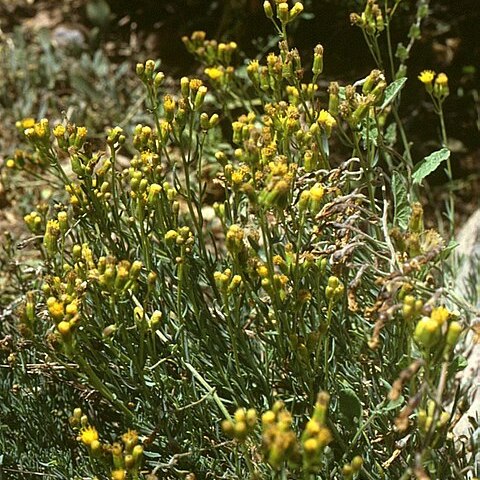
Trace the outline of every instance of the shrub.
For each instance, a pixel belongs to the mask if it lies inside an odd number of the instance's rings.
[[[440,149],[415,165],[397,112],[406,72],[405,62],[428,8],[420,1],[416,23],[409,32],[410,44],[395,57],[389,55],[387,73],[378,68],[352,86],[331,82],[327,94],[318,87],[323,65],[323,47],[316,45],[310,69],[303,65],[298,51],[288,44],[287,25],[303,12],[301,4],[263,4],[280,37],[279,48],[263,61],[252,60],[246,67],[235,67],[236,44],[206,40],[204,32],[194,32],[184,44],[204,64],[204,78],[181,78],[178,93],[164,90],[164,75],[151,59],[135,68],[144,87],[151,124],[138,125],[131,136],[118,126],[108,130],[105,147],[97,151],[89,141],[87,129],[69,122],[53,125],[47,120],[24,119],[16,124],[27,145],[5,164],[17,181],[28,171],[44,177],[55,190],[54,196],[24,217],[39,257],[34,276],[20,266],[16,272],[24,293],[15,316],[16,328],[1,346],[10,366],[4,389],[12,389],[13,379],[21,378],[3,409],[3,415],[14,412],[1,444],[14,452],[3,459],[8,468],[39,468],[36,458],[21,452],[12,434],[20,421],[44,422],[43,436],[69,445],[45,471],[60,478],[97,474],[101,478],[137,478],[146,474],[175,478],[461,478],[473,468],[465,447],[456,443],[452,432],[464,401],[455,386],[455,376],[464,363],[455,347],[466,325],[462,302],[444,288],[448,248],[438,232],[425,229],[419,194],[423,179],[449,157],[445,132]],[[394,14],[369,0],[364,12],[351,18],[362,30],[379,68],[384,65],[379,42]],[[434,102],[441,122],[449,84],[445,75],[423,72],[420,78]],[[60,434],[53,436],[54,423],[41,404],[59,393],[55,409],[64,416]],[[128,144],[137,151],[125,167],[118,163]],[[42,374],[34,386],[29,376],[33,360]],[[333,150],[351,152],[345,161]],[[33,433],[20,429],[27,443]],[[452,201],[446,210],[453,219]]]

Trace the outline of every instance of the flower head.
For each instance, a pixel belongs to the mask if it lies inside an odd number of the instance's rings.
[[[435,81],[436,84],[441,86],[445,86],[448,85],[448,78],[446,74],[444,73],[439,73]]]
[[[326,132],[328,137],[330,135],[332,128],[336,125],[336,121],[334,117],[326,110],[322,109],[319,113],[318,119],[317,121],[321,128],[322,127]]]
[[[419,74],[418,78],[422,83],[426,85],[430,85],[433,81],[435,77],[435,72],[431,70],[424,70]]]
[[[88,427],[83,428],[80,433],[79,440],[86,445],[89,446],[93,443],[91,442],[97,441],[99,437],[96,428],[92,426],[88,426]]]
[[[213,67],[211,68],[207,68],[205,69],[205,73],[210,79],[214,81],[218,81],[223,77],[224,73],[223,69],[218,67]]]

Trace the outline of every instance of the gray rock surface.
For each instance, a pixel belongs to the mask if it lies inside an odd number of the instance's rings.
[[[480,325],[480,210],[477,210],[469,219],[461,230],[457,238],[459,245],[456,252],[459,265],[459,271],[455,288],[460,295],[477,309],[476,315],[471,324],[472,329],[467,334],[462,350],[468,361],[468,365],[461,375],[461,383],[464,388],[468,388],[468,396],[471,401],[471,406],[456,426],[454,431],[458,439],[469,439],[473,433],[477,446],[480,439],[480,427],[474,431],[469,419],[470,417],[480,424],[480,344],[478,336]],[[480,452],[476,451],[476,462],[480,462]]]

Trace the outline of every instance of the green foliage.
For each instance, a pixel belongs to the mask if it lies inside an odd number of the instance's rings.
[[[144,121],[132,130],[112,127],[99,147],[78,122],[25,119],[17,121],[20,148],[5,162],[11,189],[31,175],[50,184],[53,194],[24,217],[36,261],[34,273],[19,262],[11,273],[17,287],[2,341],[2,430],[1,444],[5,471],[35,470],[54,477],[147,478],[149,474],[167,478],[463,478],[473,462],[456,443],[452,431],[459,404],[454,395],[458,356],[454,349],[464,329],[463,303],[443,288],[444,241],[436,231],[425,229],[417,191],[413,188],[445,154],[427,158],[411,177],[412,160],[397,109],[406,78],[389,79],[377,68],[362,81],[341,88],[333,81],[327,93],[318,88],[323,66],[323,47],[315,46],[311,71],[288,41],[287,27],[302,11],[302,5],[265,4],[265,10],[279,36],[279,48],[263,60],[236,67],[237,44],[208,41],[204,32],[195,32],[183,41],[205,68],[202,79],[182,77],[175,92],[165,87],[165,76],[152,59],[135,67],[145,92]],[[355,17],[380,68],[383,63],[378,41],[395,13],[369,1],[363,14]],[[82,68],[71,79],[84,97],[95,97]],[[339,140],[353,153],[341,162],[332,153]],[[392,73],[404,72],[404,64],[389,57]],[[31,419],[32,430],[20,425]],[[33,446],[25,453],[22,441]],[[417,24],[426,13],[419,9]]]
[[[414,183],[421,183],[423,179],[433,172],[444,162],[450,158],[450,152],[447,148],[443,148],[440,150],[436,151],[424,158],[421,162],[417,164],[412,176]]]

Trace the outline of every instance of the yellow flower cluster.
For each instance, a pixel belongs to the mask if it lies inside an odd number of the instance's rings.
[[[440,73],[437,75],[435,71],[429,70],[424,70],[419,74],[418,79],[424,84],[427,91],[430,94],[440,101],[444,100],[449,94],[448,78],[445,73]]]
[[[350,463],[346,464],[342,467],[342,474],[345,480],[353,480],[354,476],[362,469],[363,464],[363,460],[361,456],[355,456]]]
[[[360,15],[353,13],[350,16],[350,20],[352,25],[356,25],[363,29],[368,35],[373,36],[377,35],[382,32],[385,28],[385,23],[381,9],[378,5],[376,0],[368,0],[366,4],[364,12]]]
[[[330,276],[328,280],[328,284],[325,290],[325,295],[327,299],[331,302],[335,302],[342,298],[343,294],[344,294],[345,288],[342,282],[335,276]]]
[[[261,418],[262,428],[262,447],[266,460],[273,468],[278,469],[286,462],[290,460],[298,461],[300,456],[299,446],[295,433],[292,429],[292,416],[285,408],[283,402],[277,401],[270,410],[264,413]]]
[[[326,133],[327,137],[330,137],[332,129],[336,124],[336,121],[334,117],[326,110],[322,109],[319,113],[317,121],[320,126],[325,133]]]
[[[298,165],[294,163],[288,164],[286,156],[277,156],[274,161],[270,162],[264,170],[266,177],[264,181],[264,188],[260,193],[258,198],[260,204],[268,208],[275,207],[273,208],[284,209],[286,205],[291,192],[295,173]]]
[[[211,67],[205,69],[204,72],[213,83],[216,86],[227,87],[232,80],[234,73],[234,68],[231,66],[225,67],[221,66],[217,66]]]
[[[32,144],[36,144],[44,146],[48,146],[50,137],[50,127],[48,119],[42,119],[38,122],[35,122],[34,119],[28,118],[16,123],[17,128],[22,129],[25,136]]]
[[[427,405],[425,409],[419,409],[417,416],[417,422],[420,428],[424,433],[428,433],[432,429],[435,416],[435,411],[437,407],[434,400],[430,399],[427,401]],[[447,425],[450,419],[450,414],[446,411],[441,411],[440,415],[437,418],[435,426],[436,429],[441,429]]]
[[[207,40],[205,31],[194,31],[190,37],[184,36],[182,40],[188,51],[194,55],[199,60],[203,63],[209,66],[229,66],[237,49],[237,44],[233,41],[226,43],[213,40]]]
[[[33,211],[24,216],[24,220],[28,228],[32,233],[37,234],[42,230],[42,225],[43,227],[44,223],[42,216],[36,211]]]
[[[63,280],[59,277],[52,277],[48,278],[42,289],[46,297],[46,306],[49,314],[56,326],[56,330],[67,354],[70,354],[74,345],[73,340],[73,333],[80,319],[82,300],[85,289],[85,285],[79,277],[73,271],[69,271]]]
[[[302,463],[304,468],[310,472],[318,470],[321,466],[324,450],[331,443],[333,438],[330,430],[326,425],[329,397],[328,393],[322,392],[318,396],[312,417],[307,423],[299,441],[292,427],[293,419],[291,414],[287,411],[283,402],[277,401],[270,410],[264,413],[261,418],[262,428],[262,447],[266,460],[273,468],[278,469],[287,462],[298,464]]]
[[[45,164],[41,156],[40,156],[34,152],[33,153],[25,150],[20,149],[16,149],[12,157],[6,160],[5,165],[8,169],[17,169],[21,170],[27,167],[30,169],[35,170],[38,166],[43,167]]]
[[[243,407],[236,410],[233,420],[224,420],[222,423],[222,428],[225,433],[232,438],[240,442],[244,442],[247,438],[249,434],[253,432],[257,422],[257,413],[255,409],[251,409],[245,410]]]
[[[295,2],[295,3],[290,10],[287,2],[279,1],[275,1],[274,4],[276,12],[276,17],[280,22],[284,26],[293,21],[304,9],[303,4],[299,2]],[[272,4],[269,0],[265,0],[263,4],[264,11],[266,16],[270,19],[276,23],[274,19],[274,13],[273,9]]]
[[[433,309],[429,317],[425,316],[417,323],[414,334],[414,338],[421,346],[427,350],[430,349],[440,342],[443,335],[446,334],[445,339],[446,346],[450,349],[454,347],[463,329],[458,321],[454,320],[449,321],[453,315],[448,309],[442,306]]]
[[[53,134],[57,141],[58,147],[66,152],[70,147],[76,150],[81,148],[85,143],[88,131],[86,127],[73,125],[75,124],[68,123],[66,126],[62,124],[57,124],[53,129]]]
[[[423,309],[423,300],[417,299],[412,295],[406,295],[403,300],[402,311],[403,318],[408,321],[410,321],[414,319],[420,315]]]
[[[322,205],[322,201],[325,195],[325,189],[322,184],[317,182],[309,189],[302,191],[298,203],[299,211],[302,212],[306,211],[308,209],[315,216],[320,210]]]
[[[232,275],[232,270],[228,268],[221,272],[214,272],[214,278],[216,283],[219,289],[223,294],[228,296],[236,291],[241,286],[243,281],[240,275]]]
[[[138,478],[139,471],[142,464],[144,452],[144,448],[139,442],[139,437],[137,432],[131,429],[122,435],[121,440],[112,444],[106,443],[102,443],[99,439],[99,435],[97,429],[93,426],[89,424],[89,420],[87,416],[83,414],[81,408],[76,408],[70,418],[70,424],[78,433],[77,440],[87,447],[90,456],[99,459],[107,464],[110,464],[112,480],[121,480],[129,478]]]

